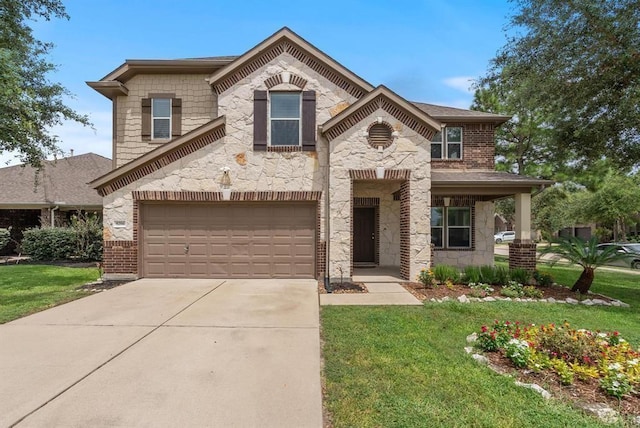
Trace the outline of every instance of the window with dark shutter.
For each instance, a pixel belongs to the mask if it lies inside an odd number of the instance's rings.
[[[315,91],[304,91],[302,94],[302,147],[303,151],[316,151],[316,96]]]
[[[143,141],[155,140],[167,140],[178,137],[182,134],[181,124],[182,108],[182,98],[174,98],[175,94],[170,94],[160,93],[158,94],[149,94],[147,98],[141,99],[141,126],[142,130],[141,135]]]
[[[151,140],[151,102],[152,102],[151,98],[143,98],[141,101],[141,106],[142,110],[141,114],[142,118],[142,140],[144,141]]]
[[[254,151],[266,151],[267,147],[267,124],[268,120],[267,103],[268,103],[267,96],[267,91],[255,91],[254,92]]]
[[[171,124],[172,122],[172,129],[171,134],[173,138],[177,137],[181,135],[181,120],[182,100],[179,98],[172,98],[171,102],[172,106],[171,112],[172,116]]]

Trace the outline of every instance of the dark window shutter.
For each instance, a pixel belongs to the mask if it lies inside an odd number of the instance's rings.
[[[141,100],[142,124],[142,140],[151,140],[151,108],[152,100],[149,98],[144,98]]]
[[[316,96],[315,91],[303,91],[302,96],[302,147],[303,151],[316,151]]]
[[[171,133],[174,138],[181,135],[181,130],[182,102],[181,98],[172,98],[172,129]]]
[[[266,151],[267,147],[267,124],[268,120],[267,113],[267,91],[260,91],[256,90],[254,93],[254,151]]]

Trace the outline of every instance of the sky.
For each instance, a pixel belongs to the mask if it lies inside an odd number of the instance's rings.
[[[515,6],[507,0],[327,0],[321,1],[290,0],[236,1],[204,0],[62,0],[71,19],[40,20],[32,23],[35,37],[55,45],[48,58],[58,68],[48,79],[63,84],[74,96],[65,102],[81,114],[87,114],[94,125],[92,130],[72,122],[51,129],[61,140],[60,147],[68,155],[72,149],[75,155],[91,152],[111,158],[111,101],[87,86],[85,81],[98,81],[128,59],[171,59],[242,54],[285,26],[373,85],[383,84],[408,100],[469,109],[473,98],[472,81],[485,73],[491,60],[506,41],[504,30]],[[19,163],[14,154],[0,153],[0,166]]]

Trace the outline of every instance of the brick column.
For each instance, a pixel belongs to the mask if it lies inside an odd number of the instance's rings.
[[[537,244],[531,240],[524,241],[516,239],[514,242],[509,244],[509,269],[518,268],[523,268],[529,271],[535,270],[536,266],[536,250]]]
[[[135,241],[104,241],[103,260],[103,275],[105,279],[110,279],[129,278],[133,279],[137,278],[138,269],[137,262],[137,246]]]

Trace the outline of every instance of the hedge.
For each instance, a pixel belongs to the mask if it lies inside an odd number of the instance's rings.
[[[28,255],[34,260],[46,261],[57,260],[71,260],[69,259],[88,261],[101,260],[102,256],[102,235],[97,233],[90,233],[87,237],[87,231],[80,231],[72,227],[57,227],[53,228],[35,228],[25,230],[22,243],[22,253]]]

